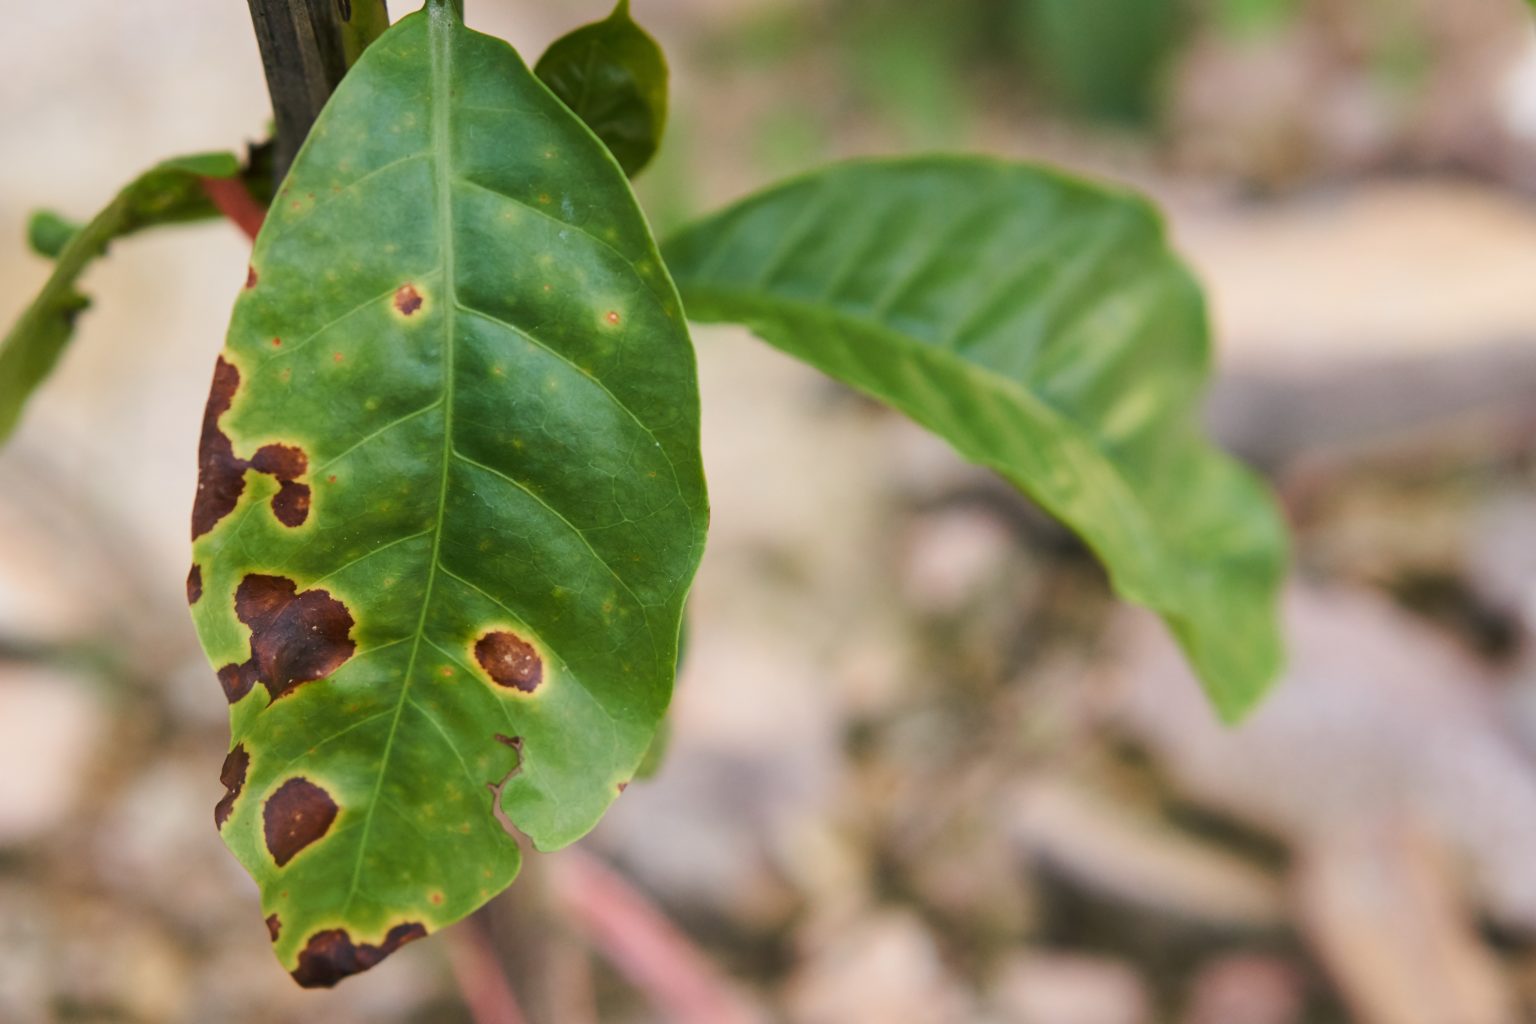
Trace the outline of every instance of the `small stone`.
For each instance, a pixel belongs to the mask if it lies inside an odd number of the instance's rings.
[[[1130,967],[1113,960],[1093,957],[1039,952],[1019,956],[1003,966],[991,990],[997,1019],[1008,1024],[1149,1024],[1152,1019],[1151,1001],[1142,980]]]
[[[799,1024],[845,1024],[868,1021],[883,1024],[946,1024],[977,1019],[964,992],[942,963],[934,939],[913,914],[893,911],[866,918],[848,930],[832,935],[813,952],[789,982],[787,998],[791,1020]],[[1048,1024],[1069,1024],[1055,1019]]]
[[[84,792],[86,776],[105,729],[103,710],[97,698],[72,676],[50,669],[0,664],[0,848],[27,843],[66,822],[74,814]]]
[[[1272,955],[1251,953],[1220,957],[1200,968],[1192,984],[1183,1024],[1301,1024],[1306,1007],[1306,981],[1296,964]]]

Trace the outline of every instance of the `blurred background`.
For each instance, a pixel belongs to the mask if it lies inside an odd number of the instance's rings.
[[[698,331],[713,529],[692,604],[691,641],[660,774],[630,788],[579,854],[532,858],[520,883],[479,916],[477,937],[419,942],[332,993],[301,992],[271,958],[253,887],[210,823],[226,741],[226,704],[193,637],[183,593],[197,423],[248,247],[222,222],[123,241],[86,282],[96,301],[67,357],[0,458],[0,1022],[469,1022],[467,1000],[489,952],[511,976],[533,1024],[677,1021],[676,1001],[613,953],[614,901],[577,913],[571,885],[605,862],[643,907],[625,919],[674,980],[727,992],[734,1019],[821,1024],[1502,1024],[1536,1020],[1536,205],[1536,30],[1516,0],[633,0],[673,62],[673,117],[664,153],[638,188],[660,231],[775,179],[838,156],[952,148],[1047,161],[1144,188],[1164,205],[1177,243],[1207,283],[1219,339],[1210,421],[1219,440],[1269,476],[1296,531],[1294,579],[1286,600],[1293,669],[1272,698],[1243,728],[1220,729],[1157,624],[1116,602],[1084,549],[1014,493],[911,426],[733,330]],[[62,5],[0,0],[8,31],[0,35],[0,316],[11,321],[48,273],[22,240],[33,207],[86,217],[137,171],[170,154],[243,146],[270,116],[245,4],[150,1]],[[567,28],[606,13],[606,0],[468,0],[470,25],[508,37],[530,60]],[[651,911],[670,919],[701,959],[666,938]]]

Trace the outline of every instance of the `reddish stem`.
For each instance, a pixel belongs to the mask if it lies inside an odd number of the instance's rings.
[[[571,849],[550,860],[548,873],[554,900],[575,927],[612,966],[649,997],[665,1019],[680,1024],[755,1024],[757,1018],[701,953],[657,908],[612,870],[578,850]]]
[[[477,1024],[526,1024],[526,1019],[488,938],[478,920],[471,916],[444,933],[450,966],[473,1021]]]
[[[250,239],[254,240],[264,221],[266,211],[255,201],[243,180],[239,178],[219,178],[201,177],[199,182],[204,192],[216,208],[247,235]]]

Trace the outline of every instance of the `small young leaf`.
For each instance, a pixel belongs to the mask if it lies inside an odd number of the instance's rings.
[[[80,275],[116,239],[153,225],[197,219],[214,213],[198,182],[201,177],[234,177],[241,169],[233,154],[217,153],[167,160],[134,180],[90,222],[80,229],[54,214],[36,214],[29,226],[29,242],[35,250],[57,258],[52,275],[0,344],[0,443],[12,433],[27,398],[51,371],[72,334],[75,318],[90,302],[75,288]]]
[[[40,210],[34,212],[29,219],[27,231],[28,246],[37,254],[49,259],[57,259],[70,240],[80,231],[82,225],[66,218],[52,210]]]
[[[535,73],[602,140],[631,179],[650,162],[660,144],[666,122],[668,69],[662,52],[654,40],[631,19],[628,0],[620,0],[607,19],[577,29],[553,43],[536,64]]]
[[[328,985],[474,910],[512,881],[520,863],[513,827],[543,850],[565,845],[588,831],[646,755],[671,693],[683,601],[702,549],[707,510],[701,464],[695,361],[675,291],[625,179],[594,135],[535,78],[506,43],[465,29],[450,0],[433,0],[373,42],[333,94],[287,176],[255,245],[247,287],[237,301],[204,421],[189,597],[200,637],[231,703],[232,742],[217,819],[223,838],[257,881],[279,959],[302,985]]]
[[[1103,560],[1120,594],[1161,612],[1191,658],[1221,715],[1236,720],[1258,700],[1283,660],[1275,609],[1286,549],[1283,528],[1263,487],[1204,440],[1194,418],[1208,363],[1207,325],[1200,290],[1166,245],[1156,213],[1143,200],[1044,170],[977,159],[935,158],[845,164],[754,196],[686,230],[663,247],[691,318],[743,323],[769,342],[899,409],[952,443],[964,455],[999,472],[1080,534]]]

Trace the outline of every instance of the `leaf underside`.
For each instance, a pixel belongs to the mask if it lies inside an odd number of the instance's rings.
[[[506,43],[466,30],[449,2],[434,0],[370,45],[317,120],[256,241],[247,286],[238,298],[204,422],[189,597],[201,639],[231,702],[232,741],[217,818],[223,838],[258,882],[277,956],[303,985],[326,985],[471,912],[514,879],[520,856],[509,825],[549,850],[588,831],[641,762],[670,697],[682,604],[701,551],[708,510],[699,456],[696,368],[676,294],[620,169],[596,138],[532,75]]]
[[[1178,638],[1223,717],[1236,720],[1256,703],[1283,662],[1275,607],[1287,553],[1284,532],[1270,497],[1249,473],[1208,444],[1194,419],[1208,369],[1208,331],[1200,289],[1167,246],[1156,214],[1144,200],[1037,168],[967,157],[855,162],[816,173],[743,201],[681,233],[663,248],[691,319],[745,324],[766,341],[897,408],[950,442],[967,458],[993,468],[1082,536],[1103,561],[1119,594],[1158,611]]]
[[[78,228],[53,213],[36,214],[28,232],[34,248],[56,258],[55,268],[40,292],[0,342],[0,444],[14,431],[25,402],[52,370],[72,336],[76,317],[89,305],[89,299],[76,288],[79,279],[92,262],[104,254],[113,240],[153,225],[200,219],[216,212],[200,187],[199,178],[233,178],[241,170],[236,156],[226,153],[210,153],[167,160],[137,177],[85,226]]]

